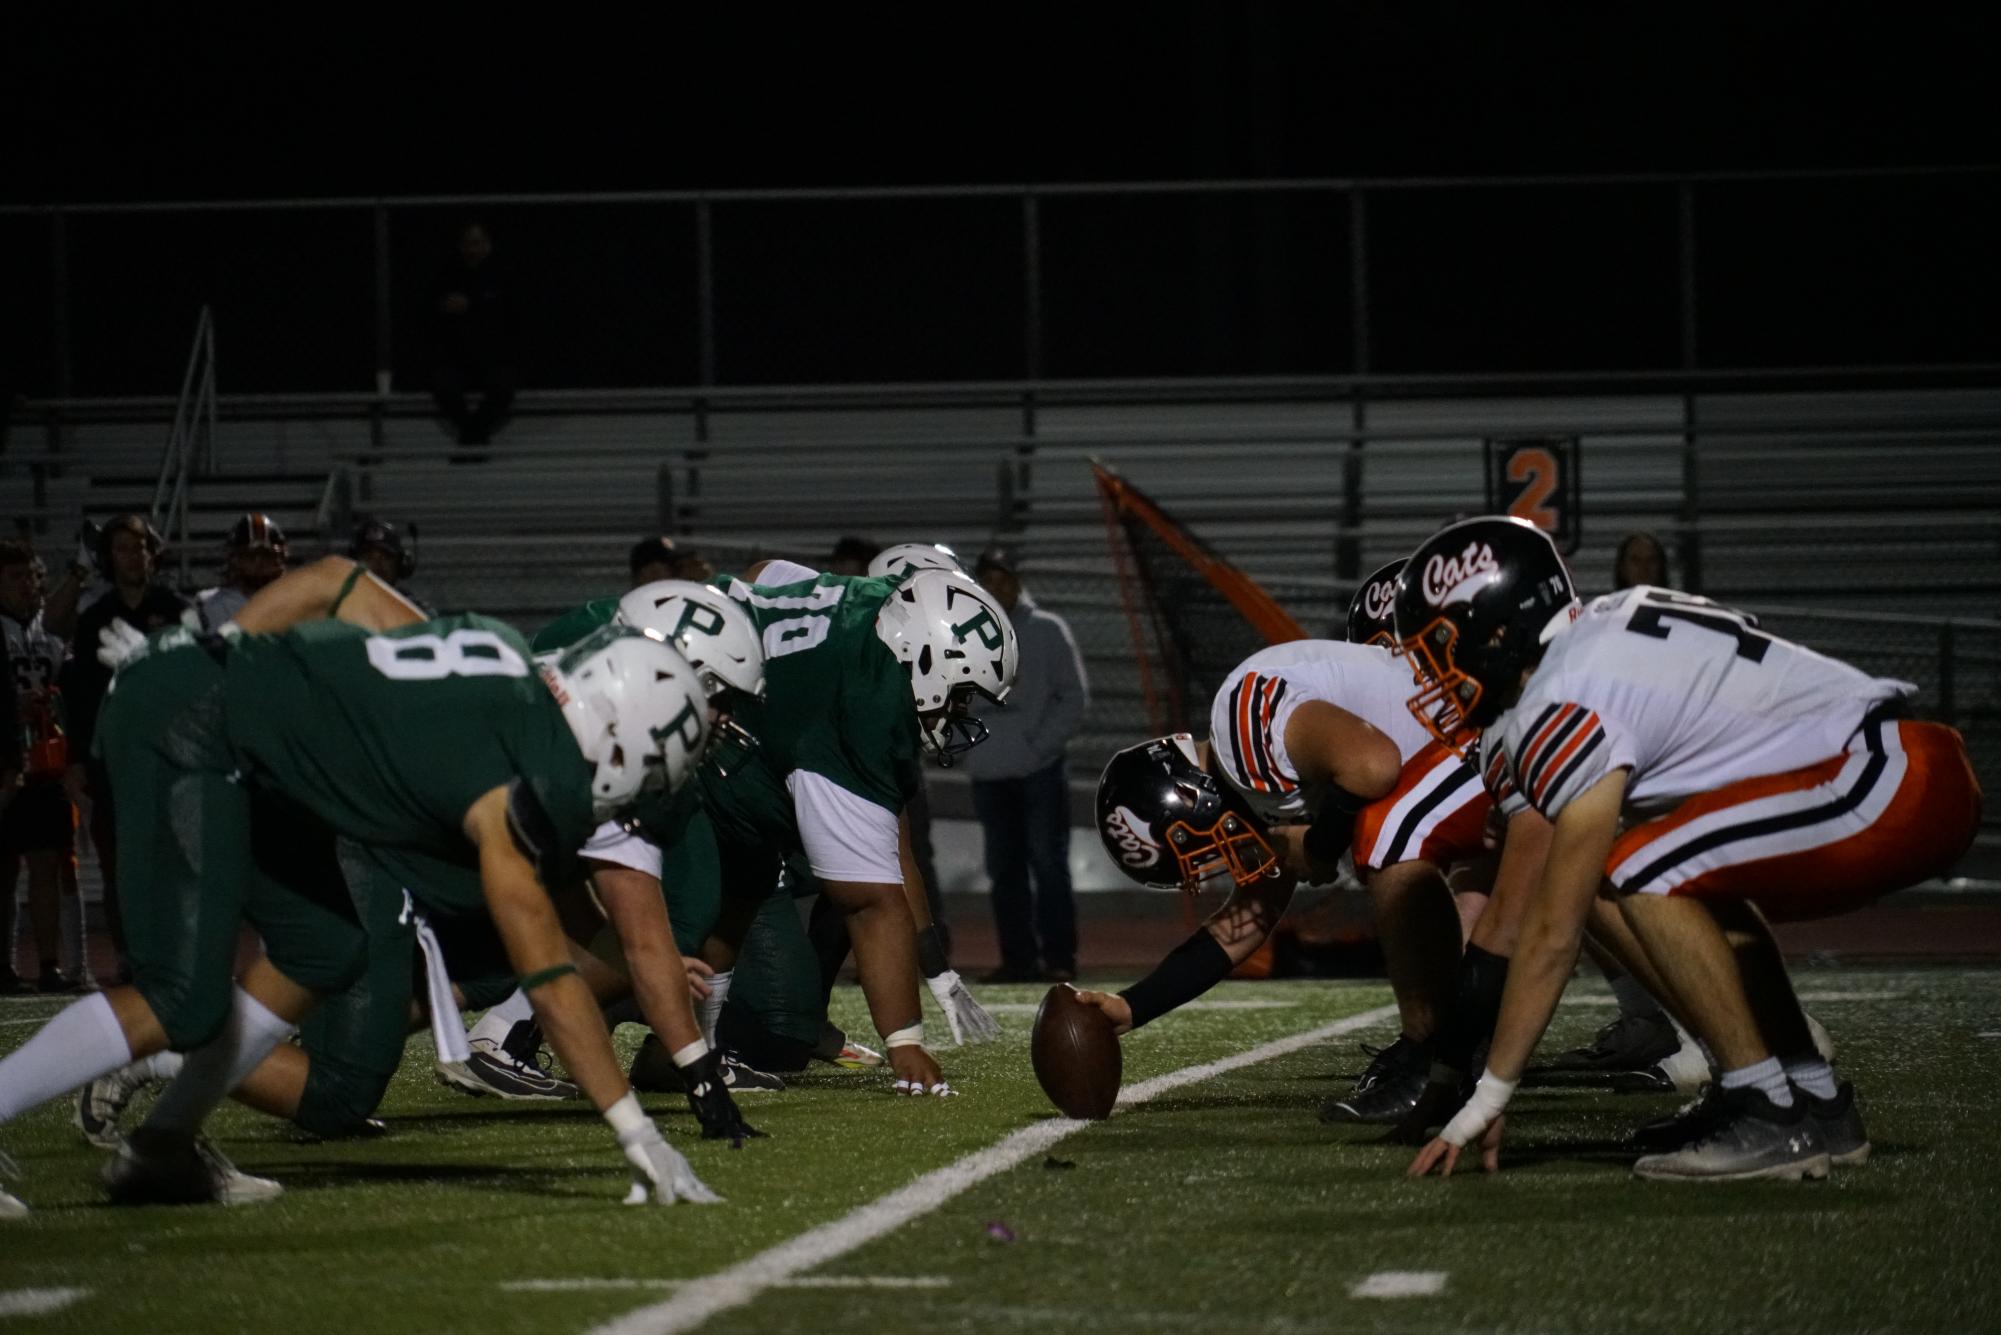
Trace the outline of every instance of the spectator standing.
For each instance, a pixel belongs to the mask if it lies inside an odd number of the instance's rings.
[[[1076,921],[1068,859],[1070,826],[1066,747],[1081,722],[1089,696],[1084,670],[1072,633],[1063,619],[1038,607],[1022,585],[1015,555],[999,544],[987,548],[976,561],[974,576],[1008,612],[1020,645],[1020,668],[1005,710],[981,710],[991,736],[964,756],[976,814],[981,823],[1002,962],[986,981],[1067,981],[1076,975]]]
[[[73,804],[88,809],[88,830],[103,874],[105,919],[119,958],[119,982],[130,981],[125,962],[125,944],[116,890],[115,817],[108,770],[93,754],[95,724],[113,674],[96,657],[102,631],[118,622],[145,636],[178,622],[189,603],[156,580],[163,543],[155,528],[141,515],[125,514],[112,519],[97,537],[97,570],[110,581],[111,589],[86,607],[78,618],[72,653],[60,677],[69,741],[67,788]]]
[[[252,595],[285,573],[288,556],[288,542],[282,529],[264,513],[250,512],[238,519],[227,536],[224,576],[222,583],[195,595],[195,609],[201,630],[215,631],[234,617]]]
[[[9,681],[19,721],[20,779],[0,817],[0,892],[11,903],[22,864],[28,871],[28,902],[39,966],[37,985],[44,992],[68,991],[87,969],[83,952],[82,905],[72,886],[65,896],[63,875],[74,855],[74,812],[64,784],[68,758],[57,679],[68,652],[63,641],[46,630],[41,614],[44,591],[38,560],[24,543],[0,541],[0,639],[4,639]],[[0,975],[0,986],[11,982],[14,946],[10,929],[6,942],[8,975]],[[68,976],[59,968],[67,954]]]
[[[1646,531],[1635,531],[1624,538],[1616,550],[1613,589],[1617,591],[1640,585],[1672,587],[1665,547],[1655,535]]]
[[[434,302],[436,329],[434,349],[433,393],[440,412],[452,423],[460,446],[484,446],[509,416],[515,391],[513,316],[505,268],[494,257],[494,245],[487,227],[474,221],[461,228],[455,257],[438,277]],[[462,459],[485,459],[484,455],[465,454]],[[477,395],[477,404],[469,403],[468,394]]]

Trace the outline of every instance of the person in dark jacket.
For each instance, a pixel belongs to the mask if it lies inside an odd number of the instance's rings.
[[[108,522],[98,537],[98,569],[112,587],[81,612],[61,683],[70,740],[69,762],[65,780],[72,802],[89,810],[89,833],[103,872],[106,922],[119,955],[119,981],[126,981],[124,941],[116,893],[115,826],[109,776],[92,751],[96,722],[113,673],[98,660],[99,636],[110,625],[120,622],[144,636],[177,623],[190,604],[155,579],[162,547],[161,537],[143,516],[125,513]]]

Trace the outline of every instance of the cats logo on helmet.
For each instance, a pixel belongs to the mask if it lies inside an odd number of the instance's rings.
[[[1406,563],[1400,558],[1377,569],[1359,585],[1349,605],[1347,616],[1347,638],[1352,643],[1378,645],[1387,649],[1394,655],[1403,652],[1395,634],[1393,618],[1397,578]]]
[[[1407,702],[1412,713],[1440,743],[1463,755],[1473,733],[1497,719],[1515,695],[1523,671],[1540,660],[1543,645],[1574,618],[1579,606],[1568,572],[1547,533],[1522,520],[1492,515],[1448,526],[1419,546],[1398,578],[1394,623],[1419,691]]]
[[[1136,869],[1150,868],[1160,861],[1162,850],[1149,831],[1146,823],[1127,806],[1118,804],[1104,822],[1108,848],[1116,845],[1118,861],[1124,866]]]
[[[1098,828],[1104,848],[1130,879],[1149,888],[1193,890],[1212,878],[1226,875],[1238,887],[1280,874],[1280,862],[1259,821],[1233,786],[1222,782],[1205,768],[1190,734],[1174,734],[1129,747],[1113,756],[1101,777],[1097,795]]]

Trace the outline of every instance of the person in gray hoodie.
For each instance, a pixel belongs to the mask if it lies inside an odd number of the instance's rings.
[[[1038,606],[1023,587],[1014,552],[996,544],[982,552],[972,573],[1007,611],[1020,643],[1020,669],[1006,708],[984,713],[990,738],[963,758],[981,826],[1002,959],[985,981],[1066,981],[1075,976],[1076,918],[1068,860],[1070,829],[1066,746],[1080,725],[1089,698],[1084,669],[1071,629],[1061,617]]]

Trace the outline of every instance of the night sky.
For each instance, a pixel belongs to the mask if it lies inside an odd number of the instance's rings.
[[[0,202],[23,204],[911,185],[1574,175],[2001,164],[2001,19],[1821,5],[1159,5],[980,6],[660,7],[646,29],[584,15],[557,26],[492,9],[452,23],[355,11],[300,31],[199,14],[0,20]],[[571,387],[933,380],[1982,364],[2001,361],[2001,175],[1837,182],[1710,183],[1697,188],[1699,335],[1692,362],[1681,343],[1677,201],[1671,184],[1372,192],[1367,227],[1368,335],[1357,337],[1349,202],[1343,194],[1045,198],[1040,210],[1040,346],[1027,348],[1023,215],[1016,199],[715,205],[713,358],[700,358],[695,209],[686,203],[479,207],[512,271],[526,384]],[[368,210],[71,215],[63,225],[67,286],[52,281],[55,226],[46,214],[0,215],[0,381],[30,394],[170,393],[196,309],[215,308],[234,390],[361,390],[386,364],[406,387],[428,383],[432,284],[471,208],[442,204],[391,211],[388,318],[376,320],[374,241]]]
[[[6,94],[4,194],[9,201],[932,183],[1818,167],[1992,161],[2001,156],[1997,21],[1920,6],[1738,5],[1073,5],[1052,5],[808,7],[655,6],[661,22],[641,29],[587,16],[559,26],[472,8],[459,23],[372,15],[362,7],[289,12],[284,30],[180,7],[115,19],[93,8],[85,20],[6,15],[0,60]]]

